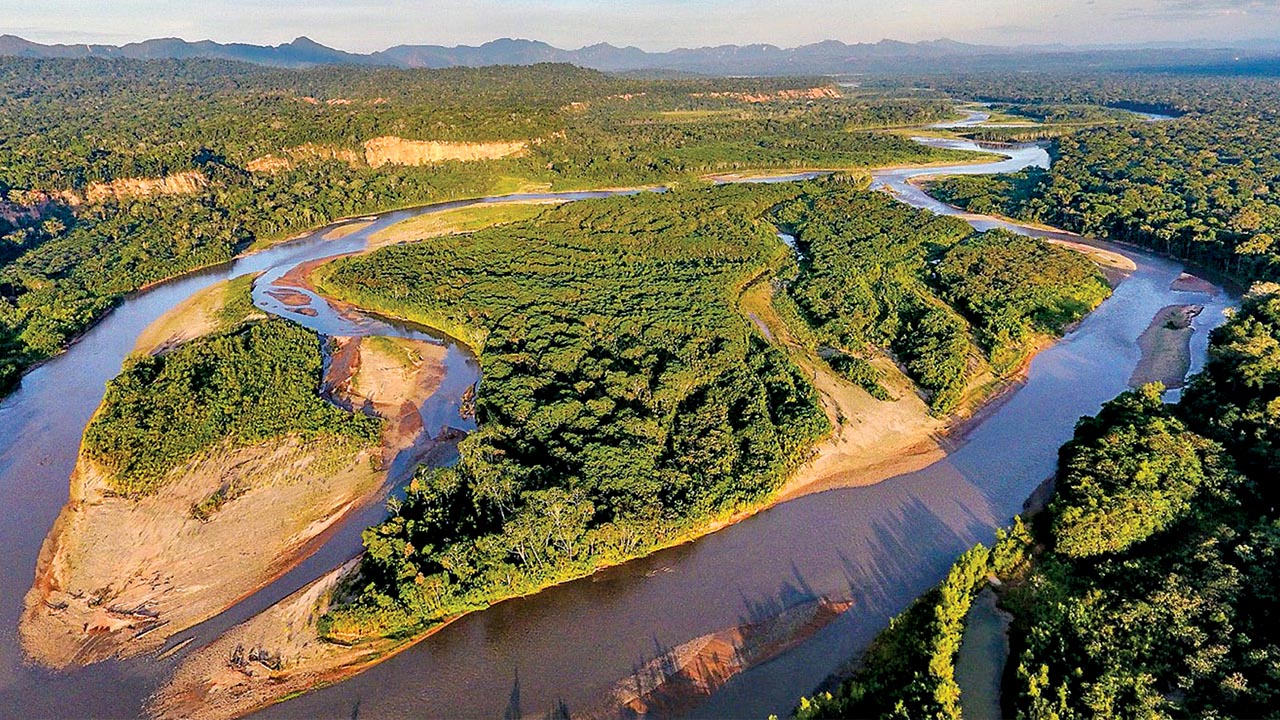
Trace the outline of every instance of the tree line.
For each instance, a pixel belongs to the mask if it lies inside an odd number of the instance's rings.
[[[1004,231],[976,233],[965,221],[909,207],[885,194],[833,182],[828,187],[787,202],[775,210],[773,219],[796,234],[803,256],[781,302],[794,302],[802,318],[817,332],[816,341],[840,352],[833,357],[837,371],[874,390],[875,383],[857,359],[888,351],[926,394],[935,413],[946,414],[957,406],[970,380],[987,364],[999,375],[1015,368],[1030,351],[1036,334],[1055,334],[1097,306],[1111,292],[1095,265],[1078,253]]]
[[[969,602],[991,572],[1002,580],[1001,603],[1014,617],[1010,630],[1011,664],[1004,674],[1004,713],[1019,717],[1264,717],[1271,713],[1280,694],[1280,637],[1272,620],[1280,602],[1275,581],[1280,568],[1275,479],[1280,466],[1275,408],[1280,402],[1280,297],[1275,286],[1260,286],[1244,300],[1240,309],[1211,336],[1209,361],[1176,404],[1164,404],[1158,384],[1125,393],[1078,423],[1073,439],[1062,447],[1054,497],[1047,510],[1003,533],[991,555],[982,547],[963,555],[941,586],[919,600],[873,643],[864,668],[837,689],[800,702],[797,717],[959,717],[953,666]]]
[[[0,394],[11,390],[25,367],[58,351],[128,293],[153,282],[229,259],[247,247],[353,215],[536,186],[563,189],[689,181],[707,173],[746,168],[845,166],[943,159],[954,155],[925,149],[903,138],[867,132],[864,128],[941,118],[948,106],[936,98],[859,97],[746,102],[739,97],[771,97],[783,90],[825,85],[815,78],[646,80],[609,76],[568,66],[429,70],[335,67],[283,71],[223,61],[34,60],[0,59]],[[531,143],[523,156],[488,161],[371,167],[363,159],[363,142],[384,134],[414,140],[470,141],[507,140]],[[65,190],[83,196],[90,183],[194,172],[200,181],[197,193],[70,204]],[[271,154],[289,161],[273,172],[249,172],[250,163]]]

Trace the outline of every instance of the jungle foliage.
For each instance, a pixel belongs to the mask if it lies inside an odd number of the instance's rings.
[[[156,491],[170,471],[211,448],[245,446],[290,435],[353,449],[378,443],[382,421],[341,410],[318,395],[322,371],[319,336],[280,318],[248,322],[228,331],[191,340],[165,355],[130,357],[121,374],[109,382],[102,405],[86,429],[83,444],[84,454],[107,470],[115,492],[135,498]]]
[[[317,278],[325,292],[378,311],[427,324],[463,338],[478,351],[484,376],[476,402],[479,429],[460,443],[460,462],[454,467],[420,471],[387,521],[365,531],[358,600],[330,614],[324,627],[333,639],[411,632],[454,613],[532,590],[650,551],[705,522],[762,501],[779,486],[829,427],[812,387],[782,352],[769,346],[735,307],[744,284],[789,262],[790,252],[763,216],[769,208],[801,192],[793,184],[720,186],[578,202],[548,209],[535,218],[465,235],[390,247],[323,267]]]
[[[1258,288],[1211,338],[1210,359],[1176,405],[1163,404],[1159,385],[1123,394],[1078,424],[1074,438],[1062,448],[1055,496],[1046,513],[1037,517],[1023,547],[1034,548],[1031,564],[1013,572],[997,569],[1003,606],[1015,615],[1010,631],[1012,652],[1004,683],[1004,708],[1007,715],[1031,718],[1122,717],[1269,717],[1280,697],[1280,637],[1273,619],[1280,605],[1275,580],[1280,569],[1280,523],[1275,510],[1274,478],[1278,469],[1270,418],[1280,398],[1280,296],[1266,286]],[[953,717],[955,686],[943,660],[960,636],[946,621],[964,613],[950,609],[956,583],[967,589],[977,550],[962,557],[941,587],[920,599],[874,642],[863,670],[836,690],[801,702],[798,717]]]
[[[0,58],[0,393],[9,391],[25,367],[58,351],[129,292],[198,267],[227,261],[239,251],[347,216],[532,187],[562,189],[694,181],[703,174],[753,168],[843,167],[943,159],[958,155],[921,147],[905,138],[867,130],[888,125],[931,121],[948,111],[940,99],[806,98],[794,91],[829,84],[814,78],[644,80],[615,77],[567,66],[429,70],[342,67],[278,70],[223,61],[36,60]],[[411,166],[367,163],[363,143],[380,136],[453,142],[518,141],[529,144],[524,153],[495,160]],[[193,194],[87,199],[95,183],[170,176],[193,172]],[[255,159],[285,159],[272,171],[251,171]]]
[[[955,408],[982,362],[990,361],[999,373],[1013,368],[1030,350],[1034,334],[1055,334],[1097,306],[1110,292],[1095,265],[1077,253],[1003,231],[976,233],[965,221],[909,207],[884,194],[829,181],[814,191],[780,206],[772,217],[795,234],[803,252],[798,271],[787,290],[807,322],[815,328],[820,341],[851,357],[877,350],[888,351],[900,361],[909,376],[927,393],[933,410],[942,415]]]
[[[1280,93],[1274,83],[1254,80],[1115,76],[1083,78],[1024,77],[1000,90],[975,78],[948,84],[953,90],[1034,105],[1047,102],[1093,102],[1180,115],[1174,119],[1148,123],[1107,124],[1063,134],[1054,144],[1055,161],[1049,171],[1029,170],[1011,177],[974,177],[949,179],[934,185],[941,198],[978,212],[996,211],[1019,218],[1044,222],[1089,235],[1130,242],[1252,280],[1280,280],[1280,200],[1276,200],[1276,178],[1280,176]]]

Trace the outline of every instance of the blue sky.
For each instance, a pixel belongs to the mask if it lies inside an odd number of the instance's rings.
[[[115,44],[162,36],[274,44],[302,35],[345,50],[368,51],[407,43],[474,44],[504,36],[540,39],[569,49],[602,41],[654,50],[711,44],[765,42],[788,46],[829,39],[857,42],[891,38],[911,41],[946,37],[965,41],[1004,44],[1062,42],[1074,44],[1203,39],[1280,38],[1280,0],[539,0],[103,0],[0,0],[0,31],[44,42],[103,42]]]

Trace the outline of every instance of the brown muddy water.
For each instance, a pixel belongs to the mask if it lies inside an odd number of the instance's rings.
[[[1124,389],[1139,356],[1136,339],[1162,306],[1194,302],[1207,308],[1195,321],[1192,372],[1204,363],[1208,330],[1220,322],[1232,296],[1170,291],[1181,264],[1109,245],[1133,259],[1139,268],[1071,334],[1033,360],[1026,383],[974,428],[943,461],[869,487],[831,490],[786,502],[706,538],[465,617],[425,641],[356,677],[270,708],[266,717],[513,717],[567,712],[595,706],[619,680],[692,638],[759,621],[816,598],[852,599],[853,607],[796,648],[734,677],[689,714],[710,717],[759,717],[788,711],[796,700],[865,646],[890,618],[943,576],[955,556],[1011,519],[1037,484],[1053,472],[1058,446],[1069,437],[1075,422]],[[27,374],[21,388],[0,405],[0,547],[0,708],[17,717],[135,716],[178,657],[279,600],[358,552],[360,530],[384,514],[376,503],[351,516],[326,537],[312,556],[288,574],[210,622],[174,637],[173,645],[196,638],[166,661],[147,658],[100,664],[59,674],[24,665],[15,629],[41,542],[64,502],[83,428],[143,328],[195,291],[226,277],[264,271],[254,295],[259,306],[327,334],[428,336],[423,330],[365,315],[341,316],[313,296],[314,318],[298,314],[265,292],[270,283],[301,262],[361,250],[372,232],[436,207],[380,215],[372,225],[340,240],[321,240],[327,229],[208,271],[190,275],[129,298],[67,352]],[[955,214],[905,181],[918,175],[1007,172],[1049,161],[1042,148],[1001,149],[1010,159],[983,165],[876,173],[876,184],[915,206]],[[427,427],[461,426],[453,403],[478,376],[476,361],[465,349],[450,343],[445,383],[422,410]],[[977,149],[971,142],[928,140],[949,147]],[[1005,224],[983,219],[979,227]]]

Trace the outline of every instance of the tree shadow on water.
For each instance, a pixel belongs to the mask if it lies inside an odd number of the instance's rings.
[[[524,716],[521,707],[520,682],[518,668],[514,673],[513,685],[508,698],[508,702],[502,716],[504,720],[518,720]]]

